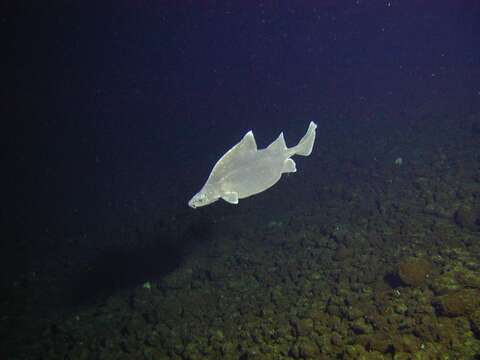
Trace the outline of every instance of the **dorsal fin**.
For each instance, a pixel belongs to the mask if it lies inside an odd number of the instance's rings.
[[[251,130],[246,133],[242,139],[235,147],[236,151],[257,151],[257,146],[252,130]]]
[[[250,157],[250,155],[257,151],[257,146],[252,130],[246,133],[240,142],[235,145],[220,158],[215,165],[209,177],[209,178],[221,178],[224,174],[228,174],[235,166],[237,166]]]
[[[283,132],[281,132],[277,139],[270,144],[267,149],[275,152],[285,151],[287,148],[284,138]]]
[[[257,145],[253,133],[250,129],[244,136],[241,141],[232,147],[219,161],[230,159],[240,156],[244,156],[244,154],[253,152],[257,151]]]

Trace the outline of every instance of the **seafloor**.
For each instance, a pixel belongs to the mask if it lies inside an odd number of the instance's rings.
[[[298,173],[284,178],[272,189],[236,206],[218,203],[206,208],[165,215],[154,236],[133,240],[129,246],[144,246],[146,259],[151,257],[150,241],[176,242],[186,238],[193,244],[178,263],[162,276],[146,278],[129,287],[102,284],[111,291],[96,297],[84,294],[80,305],[64,307],[60,299],[71,296],[59,284],[58,275],[48,269],[27,275],[2,294],[1,356],[6,359],[384,359],[480,359],[480,113],[458,117],[428,114],[397,126],[387,120],[383,127],[362,122],[343,128],[319,124],[316,149],[310,158],[297,159]],[[73,277],[66,266],[62,284],[75,281],[98,282],[99,271],[86,263]],[[136,263],[126,261],[109,270],[122,276]]]

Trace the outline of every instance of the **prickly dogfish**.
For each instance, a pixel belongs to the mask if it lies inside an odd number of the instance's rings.
[[[201,189],[188,203],[190,207],[195,208],[210,204],[221,198],[232,204],[237,204],[239,200],[263,192],[279,181],[283,173],[289,173],[296,172],[296,163],[290,158],[294,155],[310,156],[315,140],[317,124],[310,122],[307,132],[295,147],[287,148],[282,132],[267,148],[258,150],[254,136],[252,131],[247,132],[243,139],[224,154],[216,163],[205,184]]]

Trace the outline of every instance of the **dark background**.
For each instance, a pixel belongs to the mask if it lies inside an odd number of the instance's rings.
[[[303,134],[310,119],[319,123],[319,139],[323,141],[321,128],[333,127],[345,134],[355,123],[401,128],[404,122],[416,121],[414,109],[435,99],[432,111],[456,111],[460,117],[477,107],[480,100],[480,3],[475,1],[369,1],[269,2],[156,2],[133,0],[98,4],[91,2],[13,2],[2,6],[1,27],[6,39],[2,46],[2,171],[2,255],[14,262],[32,252],[37,257],[70,241],[94,237],[98,243],[117,236],[127,224],[142,228],[164,216],[188,213],[187,201],[203,184],[216,160],[248,130],[253,128],[259,147],[264,147],[283,130],[290,146]]]

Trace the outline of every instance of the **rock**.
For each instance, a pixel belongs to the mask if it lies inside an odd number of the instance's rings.
[[[366,269],[366,270],[359,274],[359,279],[362,283],[366,284],[370,284],[374,283],[377,279],[380,269],[370,266]]]
[[[371,346],[370,350],[378,351],[382,353],[386,353],[390,351],[391,345],[391,339],[387,336],[386,336],[382,334],[371,337],[370,348]]]
[[[466,269],[462,269],[462,271],[455,272],[455,276],[459,283],[460,283],[466,287],[473,288],[480,288],[480,276],[477,272]]]
[[[360,318],[351,323],[350,326],[354,333],[359,334],[368,334],[373,332],[371,325],[367,324],[365,320],[366,319]]]
[[[341,316],[342,314],[342,312],[339,306],[333,304],[329,304],[326,309],[326,312],[331,315],[334,316]]]
[[[479,222],[480,218],[478,210],[467,206],[461,206],[456,212],[454,218],[456,224],[465,229],[469,230],[474,231],[478,230],[479,226]]]
[[[296,359],[313,359],[318,358],[319,353],[319,349],[315,342],[309,338],[305,337],[300,337],[295,345],[291,348],[291,355]]]
[[[420,286],[424,284],[428,276],[432,270],[432,266],[430,262],[424,259],[410,258],[401,261],[398,265],[398,275],[402,282],[406,285],[416,287]]]
[[[440,311],[441,314],[449,317],[464,316],[468,315],[472,313],[477,309],[480,304],[480,293],[476,290],[470,289],[466,289],[438,297],[435,302]]]
[[[311,334],[314,330],[314,323],[312,319],[306,318],[308,319],[304,319],[298,320],[294,322],[294,326],[297,336],[307,336]]]
[[[347,345],[342,355],[343,356],[342,358],[347,360],[354,359],[361,359],[366,357],[367,352],[363,346],[359,344],[354,344],[356,345]]]
[[[312,359],[317,358],[319,354],[319,350],[317,345],[314,342],[309,339],[306,339],[300,343],[299,346],[299,351],[301,356],[305,359]]]
[[[434,279],[431,285],[432,289],[436,295],[445,295],[445,294],[461,290],[463,287],[461,283],[459,282],[455,271],[448,271]]]
[[[355,307],[350,307],[348,308],[347,308],[344,315],[351,321],[356,320],[364,316],[364,313],[359,309]]]
[[[331,337],[331,343],[336,346],[341,346],[343,345],[343,341],[341,336],[337,333],[333,333],[333,335]]]
[[[398,335],[394,337],[393,342],[393,347],[395,350],[395,352],[403,352],[412,354],[419,350],[420,346],[419,340],[415,337],[413,335],[407,334],[401,334],[403,335]]]
[[[342,245],[343,246],[338,247],[338,248],[335,253],[334,258],[335,261],[342,261],[352,257],[353,255],[353,250]]]
[[[480,334],[480,309],[476,309],[470,316],[470,322],[472,329],[479,338]]]
[[[391,339],[384,334],[378,333],[380,334],[364,335],[357,336],[356,341],[369,351],[378,351],[383,353],[388,352],[392,344]]]

